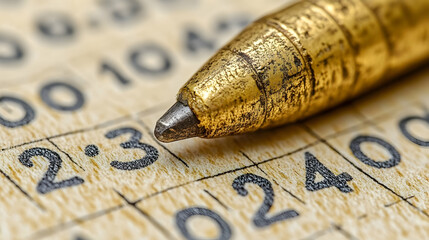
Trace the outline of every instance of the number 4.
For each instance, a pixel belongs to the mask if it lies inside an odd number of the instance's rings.
[[[338,188],[341,192],[348,193],[354,190],[347,185],[347,181],[351,181],[353,178],[349,174],[345,172],[338,175],[337,176],[333,173],[327,168],[314,156],[311,153],[307,152],[306,151],[305,155],[306,179],[305,184],[306,189],[310,191],[315,191],[334,186],[334,187]],[[315,183],[316,172],[320,173],[324,180]]]

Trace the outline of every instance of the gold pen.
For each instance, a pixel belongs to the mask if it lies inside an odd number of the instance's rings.
[[[169,142],[194,137],[212,138],[243,133],[293,122],[327,109],[377,86],[425,61],[429,56],[429,0],[307,0],[296,3],[264,17],[250,25],[209,60],[179,91],[177,102],[158,121],[155,130],[155,135],[160,141]]]

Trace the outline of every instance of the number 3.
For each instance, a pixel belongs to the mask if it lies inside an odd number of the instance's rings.
[[[126,142],[121,143],[120,146],[125,149],[140,149],[146,152],[146,156],[140,159],[128,162],[112,161],[111,164],[112,167],[122,170],[135,170],[139,169],[144,168],[152,164],[157,160],[159,155],[158,150],[154,147],[150,145],[140,142],[142,136],[141,132],[133,128],[126,127],[124,128],[116,129],[109,132],[104,136],[107,138],[112,139],[124,134],[131,134],[130,140]]]

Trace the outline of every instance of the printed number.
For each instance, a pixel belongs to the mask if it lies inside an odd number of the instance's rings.
[[[352,140],[350,144],[350,148],[355,157],[359,159],[359,160],[367,165],[377,168],[391,168],[396,166],[401,162],[401,157],[399,153],[395,148],[395,147],[383,140],[379,138],[370,136],[358,136]],[[370,158],[362,152],[361,147],[361,143],[368,142],[375,143],[382,146],[390,153],[391,157],[389,160],[379,162],[374,160]]]
[[[186,49],[191,52],[194,53],[198,52],[200,48],[201,49],[210,50],[214,50],[215,48],[215,44],[211,40],[203,38],[197,31],[190,29],[188,29],[185,34],[186,34]]]
[[[82,236],[76,236],[75,235],[74,240],[89,240],[89,239]]]
[[[429,115],[428,113],[425,117],[413,116],[408,117],[401,120],[399,124],[400,129],[404,136],[412,142],[420,146],[428,147],[429,145],[429,141],[425,141],[417,138],[412,135],[408,130],[407,127],[408,123],[412,122],[413,121],[423,121],[429,124]]]
[[[238,29],[242,29],[253,21],[251,19],[249,16],[241,15],[243,16],[239,16],[225,17],[219,20],[217,24],[217,30],[218,32],[229,31]]]
[[[248,173],[238,177],[233,181],[232,186],[237,192],[240,196],[247,196],[248,192],[245,188],[246,183],[250,183],[258,185],[264,191],[265,195],[263,203],[260,207],[256,213],[253,218],[253,223],[258,227],[265,227],[277,222],[292,218],[299,216],[299,213],[294,210],[287,210],[269,218],[265,216],[268,213],[274,202],[274,192],[271,183],[266,179],[257,175],[252,174]]]
[[[213,51],[216,47],[216,40],[208,37],[203,36],[200,31],[198,31],[192,28],[185,29],[185,47],[188,51],[192,53],[196,53],[201,50],[206,50]],[[234,31],[243,28],[251,22],[250,18],[246,16],[236,16],[232,17],[225,17],[217,21],[215,28],[215,36],[219,38],[221,33],[222,34],[226,32]]]
[[[101,73],[108,72],[109,72],[123,85],[127,85],[131,83],[131,82],[129,79],[119,72],[120,71],[111,64],[105,61],[103,61],[101,65]]]
[[[129,61],[132,67],[139,73],[149,75],[158,75],[163,74],[169,71],[172,67],[172,62],[170,57],[168,53],[163,49],[156,45],[151,44],[147,45],[143,45],[136,48],[130,53],[129,57]]]
[[[143,11],[143,7],[141,3],[137,0],[104,0],[100,2],[102,7],[106,8],[106,9],[110,14],[115,21],[119,23],[123,23],[132,21],[141,16],[141,15]]]
[[[52,82],[42,87],[40,91],[40,96],[43,102],[47,104],[50,107],[56,110],[61,111],[74,111],[78,110],[84,105],[85,101],[84,96],[80,90],[76,88],[75,87],[63,82]],[[74,97],[74,103],[73,103],[69,105],[64,105],[55,102],[51,95],[56,90],[61,88],[66,90],[70,92]]]
[[[58,189],[63,188],[79,185],[85,182],[81,177],[75,177],[65,180],[58,182],[54,182],[55,179],[58,172],[61,168],[62,160],[60,156],[55,152],[45,148],[32,148],[23,152],[19,157],[19,161],[25,166],[30,168],[33,167],[33,163],[30,159],[35,156],[41,156],[49,160],[50,163],[48,169],[43,177],[39,182],[36,189],[40,194],[45,194]]]
[[[24,57],[24,50],[21,44],[14,38],[7,35],[3,33],[0,33],[0,49],[2,49],[0,52],[0,63],[14,63],[19,61],[23,59]]]
[[[231,238],[232,234],[231,228],[227,222],[220,216],[212,210],[200,207],[189,207],[191,208],[184,209],[176,213],[176,224],[183,235],[187,239],[193,240],[198,238],[194,237],[189,231],[186,224],[189,218],[196,216],[205,216],[211,219],[216,222],[219,227],[220,231],[220,236],[216,239],[222,240],[226,240]]]
[[[75,35],[75,27],[70,18],[65,15],[61,14],[56,14],[50,13],[52,14],[45,14],[37,20],[37,27],[39,32],[44,36],[49,38],[53,40],[67,40]]]
[[[306,189],[310,191],[315,191],[320,190],[325,188],[334,187],[338,188],[341,192],[348,193],[354,191],[346,184],[353,179],[349,174],[345,172],[340,174],[336,176],[327,168],[314,156],[311,153],[307,152],[306,151],[305,155],[306,179],[305,184]],[[324,178],[324,180],[315,183],[316,172],[320,173]]]
[[[122,128],[110,131],[104,136],[109,139],[112,139],[124,134],[131,134],[129,141],[121,143],[120,146],[125,149],[140,149],[146,152],[146,156],[140,159],[128,162],[112,161],[111,164],[112,167],[122,170],[135,170],[144,168],[152,164],[157,160],[159,156],[158,152],[156,148],[150,145],[140,142],[142,137],[142,133],[137,130],[133,128],[125,127],[127,128]]]
[[[3,96],[1,97],[0,98],[0,103],[9,102],[20,105],[23,110],[25,111],[25,115],[19,120],[15,121],[11,121],[7,120],[3,117],[0,114],[0,124],[6,127],[10,128],[14,128],[26,125],[33,121],[35,117],[35,112],[34,110],[29,104],[22,100],[14,97],[8,96]]]

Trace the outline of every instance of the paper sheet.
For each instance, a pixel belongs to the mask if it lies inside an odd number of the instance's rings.
[[[212,54],[251,21],[288,2],[279,0],[231,1],[176,0],[26,1],[1,0],[0,5],[0,200],[0,239],[191,239],[200,238],[245,239],[428,239],[429,219],[429,150],[429,70],[422,69],[380,89],[323,114],[299,123],[246,135],[212,140],[193,139],[169,144],[158,143],[152,135],[155,122],[174,101],[178,89]]]

